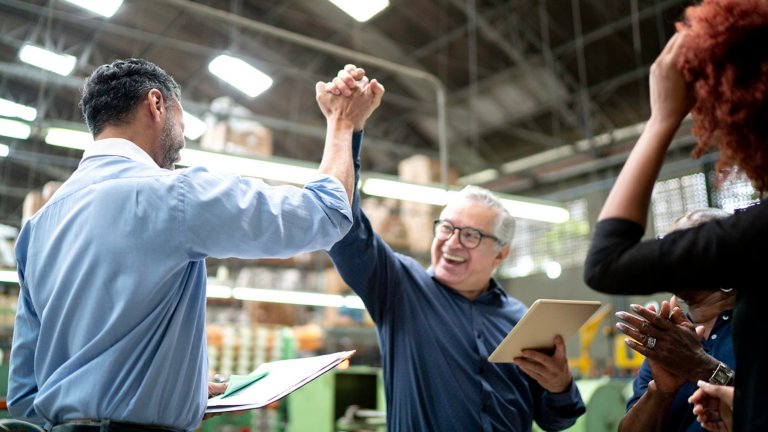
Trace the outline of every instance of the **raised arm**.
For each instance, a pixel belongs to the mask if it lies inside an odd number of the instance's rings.
[[[316,82],[316,100],[327,121],[327,131],[324,151],[318,172],[333,176],[340,180],[346,189],[349,201],[351,204],[354,185],[354,171],[352,160],[351,140],[353,131],[361,131],[366,120],[379,105],[385,89],[375,80],[368,82],[363,69],[348,64],[333,81],[343,80],[348,87],[344,96],[336,96],[331,89],[332,83]]]
[[[670,40],[651,68],[650,79],[651,116],[622,170],[603,207],[598,219],[617,218],[627,219],[645,227],[651,194],[667,150],[680,124],[692,107],[692,94],[678,66],[679,52],[684,33],[677,33]]]

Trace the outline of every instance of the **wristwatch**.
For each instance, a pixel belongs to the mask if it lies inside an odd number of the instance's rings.
[[[734,380],[735,372],[721,361],[709,379],[709,383],[719,385],[727,385],[732,384]]]

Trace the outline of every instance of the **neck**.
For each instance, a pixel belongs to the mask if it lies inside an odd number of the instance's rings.
[[[97,140],[112,138],[118,138],[128,140],[130,141],[139,147],[145,152],[161,167],[161,162],[158,162],[158,156],[155,150],[151,144],[151,140],[147,140],[145,136],[141,133],[135,132],[141,128],[137,127],[122,127],[108,126],[103,129],[102,132],[94,138]],[[159,155],[160,159],[159,160],[162,161],[162,155]]]
[[[708,337],[719,315],[728,310],[733,309],[735,302],[735,297],[732,295],[727,295],[718,291],[707,296],[699,298],[686,299],[689,309],[688,311],[694,324],[704,326],[705,332],[705,337]]]

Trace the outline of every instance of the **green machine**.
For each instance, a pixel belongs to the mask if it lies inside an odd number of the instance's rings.
[[[385,402],[381,369],[365,366],[352,366],[345,370],[335,369],[322,375],[305,386],[289,395],[284,401],[287,405],[286,432],[332,432],[362,429],[385,431]]]
[[[620,420],[624,417],[626,400],[625,391],[628,381],[627,379],[614,379],[606,377],[595,379],[584,379],[575,381],[586,406],[586,413],[578,419],[576,423],[564,431],[575,432],[616,432]],[[543,431],[534,423],[533,431],[538,432]]]

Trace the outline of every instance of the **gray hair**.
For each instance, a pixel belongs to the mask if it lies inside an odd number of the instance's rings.
[[[490,191],[481,187],[470,185],[465,187],[453,197],[446,207],[447,208],[453,204],[468,202],[474,202],[494,210],[497,212],[496,225],[493,235],[500,239],[504,244],[508,244],[512,242],[514,236],[516,224],[514,217],[510,215],[508,211],[498,197],[497,197]]]
[[[691,228],[712,220],[725,218],[731,216],[730,212],[717,208],[700,208],[688,212],[674,221],[669,231],[670,232]]]

